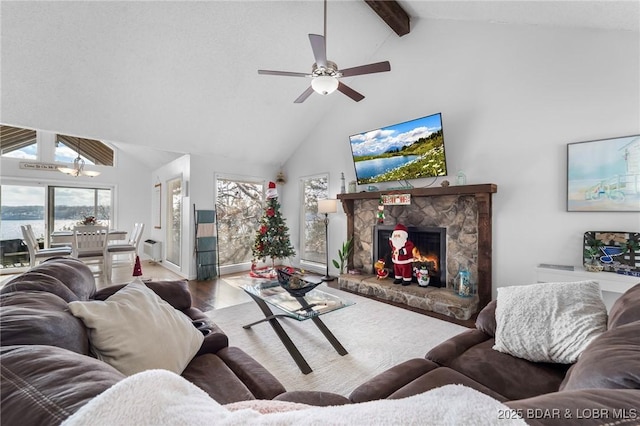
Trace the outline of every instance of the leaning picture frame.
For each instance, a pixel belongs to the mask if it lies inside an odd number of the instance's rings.
[[[161,229],[162,225],[161,217],[162,209],[162,183],[158,183],[154,185],[153,200],[152,199],[153,212],[153,224],[155,229]]]
[[[606,139],[572,143],[567,144],[567,212],[640,212],[640,134]]]

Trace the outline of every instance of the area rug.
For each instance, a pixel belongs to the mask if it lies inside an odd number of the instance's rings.
[[[279,319],[282,325],[313,371],[306,375],[301,372],[268,322],[259,323],[248,330],[241,327],[265,317],[253,301],[234,306],[207,312],[210,318],[228,334],[230,346],[238,346],[267,368],[289,390],[315,390],[332,392],[347,396],[359,385],[394,365],[413,358],[423,358],[432,347],[467,329],[467,328],[332,288],[322,284],[318,289],[354,301],[354,305],[321,316],[322,320],[342,344],[349,353],[341,357],[317,328],[311,320],[299,321],[289,318]]]

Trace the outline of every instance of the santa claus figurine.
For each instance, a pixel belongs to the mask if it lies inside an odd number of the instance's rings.
[[[394,265],[394,284],[402,284],[403,286],[407,286],[411,284],[412,276],[412,269],[413,255],[412,255],[414,244],[408,240],[408,232],[407,227],[401,224],[397,224],[390,238],[390,242],[392,253],[392,261]]]

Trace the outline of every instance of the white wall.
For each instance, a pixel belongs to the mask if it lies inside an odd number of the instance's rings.
[[[145,227],[140,248],[141,259],[149,259],[142,251],[145,239],[152,239],[162,243],[162,266],[188,279],[195,279],[197,275],[194,252],[195,234],[193,212],[194,204],[199,209],[215,209],[214,193],[216,172],[228,176],[260,178],[266,181],[274,180],[278,170],[275,166],[233,161],[223,157],[207,155],[184,155],[154,170],[147,168],[136,159],[118,150],[117,155],[117,167],[95,166],[87,166],[92,170],[98,170],[102,173],[94,178],[68,176],[56,171],[40,171],[19,169],[20,159],[1,157],[1,169],[0,184],[11,184],[44,183],[69,186],[92,186],[112,189],[114,195],[113,228],[131,231],[135,222],[145,222]],[[182,177],[183,187],[182,236],[181,259],[179,266],[166,261],[167,228],[165,221],[167,217],[167,180]],[[154,228],[155,207],[154,202],[154,190],[157,183],[162,183],[161,196],[161,229]],[[52,142],[55,133],[39,132],[38,137]],[[280,202],[284,202],[284,195],[280,194]]]
[[[454,184],[457,171],[464,170],[468,183],[496,183],[499,191],[493,198],[493,287],[531,283],[534,279],[533,269],[539,262],[580,265],[582,257],[581,243],[584,232],[592,230],[640,231],[640,213],[566,213],[566,144],[570,143],[640,133],[640,41],[635,33],[444,21],[419,21],[408,36],[390,39],[371,62],[388,59],[391,63],[392,72],[346,79],[346,83],[363,94],[376,93],[357,104],[339,93],[310,101],[327,102],[328,113],[323,123],[288,161],[285,170],[291,182],[284,189],[287,200],[284,210],[298,246],[298,207],[300,200],[296,177],[325,172],[330,172],[330,195],[339,193],[341,171],[349,181],[355,179],[348,139],[349,135],[442,111],[450,181]],[[346,219],[344,214],[335,214],[330,217],[330,258],[335,258],[340,245],[346,238]],[[424,179],[411,182],[417,187],[428,185],[433,181]]]
[[[160,181],[163,185],[163,200],[165,196],[166,180],[181,175],[183,176],[183,190],[188,186],[188,190],[183,199],[182,244],[182,261],[179,268],[166,262],[163,266],[189,279],[195,279],[197,275],[194,252],[195,237],[194,214],[194,205],[198,210],[209,209],[215,209],[215,174],[223,174],[228,176],[261,178],[267,181],[274,180],[278,170],[273,166],[254,164],[244,162],[232,161],[224,157],[198,154],[184,156],[152,172],[152,182]],[[163,228],[159,230],[154,230],[150,233],[155,240],[166,242],[166,228],[163,223]],[[163,208],[162,217],[166,219],[166,205],[163,201]],[[284,198],[280,196],[280,203]],[[218,244],[224,244],[223,240]]]

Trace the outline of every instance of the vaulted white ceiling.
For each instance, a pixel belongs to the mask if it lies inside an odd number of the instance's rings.
[[[314,59],[307,34],[323,32],[322,0],[282,1],[122,2],[118,1],[52,2],[1,2],[2,123],[115,142],[132,152],[145,153],[145,146],[178,153],[210,153],[232,159],[279,164],[321,123],[326,112],[352,101],[339,93],[327,96],[313,95],[303,104],[292,103],[309,85],[308,79],[257,75],[257,68],[309,72]],[[401,6],[411,15],[411,26],[426,25],[432,19],[611,30],[639,31],[640,7],[637,1],[400,1]],[[363,0],[328,1],[327,57],[344,68],[390,59],[393,73],[393,59],[379,53],[387,42],[398,37]],[[374,78],[382,85],[390,73],[346,78],[342,81],[359,91],[364,79]],[[367,85],[364,102],[384,102],[376,97],[375,85]],[[401,38],[393,55],[412,54],[401,50]]]

